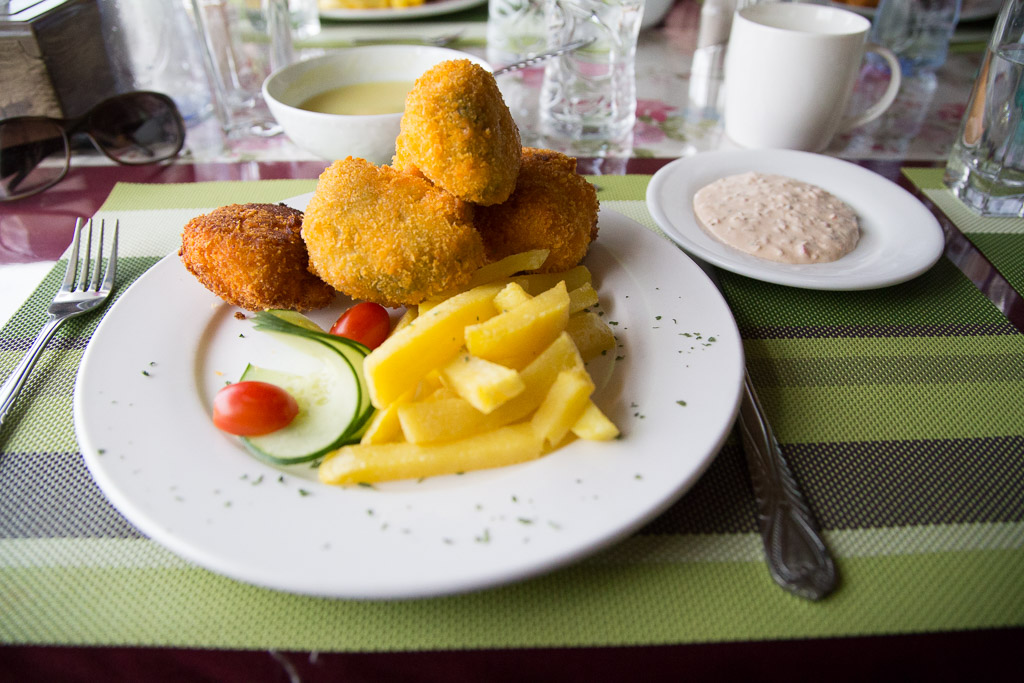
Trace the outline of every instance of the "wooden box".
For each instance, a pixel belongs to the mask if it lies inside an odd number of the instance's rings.
[[[100,11],[95,0],[12,0],[5,4],[0,2],[0,118],[27,115],[41,115],[62,118],[70,118],[82,114],[99,101],[115,93],[115,81],[104,46]]]

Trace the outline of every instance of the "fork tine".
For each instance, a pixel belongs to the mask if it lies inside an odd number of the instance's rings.
[[[82,264],[80,277],[77,283],[77,290],[88,290],[91,261],[92,245],[93,221],[91,217],[87,223],[88,229],[85,248],[85,256],[82,260]]]
[[[95,266],[93,267],[92,280],[88,288],[92,291],[98,291],[101,275],[101,269],[103,261],[103,249],[105,233],[105,219],[101,221],[99,232],[99,238],[97,244]]]
[[[77,270],[80,234],[83,219],[77,218],[76,222],[71,245],[71,251],[69,254],[64,278],[61,285],[61,291],[70,291],[71,287],[74,283]]]
[[[116,275],[116,269],[118,252],[119,219],[115,223],[114,232],[106,269],[100,292],[108,292],[112,290]]]

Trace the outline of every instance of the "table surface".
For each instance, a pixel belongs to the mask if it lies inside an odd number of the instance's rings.
[[[871,676],[960,680],[969,676],[999,678],[1024,634],[1024,608],[995,623],[953,629],[940,624],[890,631],[817,636],[635,642],[615,642],[574,647],[500,647],[400,648],[393,652],[310,652],[308,648],[199,649],[128,642],[97,643],[13,636],[17,629],[3,621],[4,606],[16,604],[18,597],[0,584],[1,680],[227,680],[542,680],[632,676],[785,679],[817,678],[816,671],[844,681]],[[933,169],[941,167],[961,119],[990,22],[963,23],[946,65],[933,76],[907,79],[894,106],[881,119],[836,139],[825,153],[859,163],[911,191],[935,213],[947,236],[945,260],[987,300],[974,306],[993,306],[998,334],[1013,337],[1024,329],[1022,250],[1013,228],[973,221],[958,210],[936,180]],[[77,155],[66,180],[39,196],[0,206],[0,322],[14,316],[66,249],[75,217],[97,214],[118,183],[160,184],[316,178],[326,163],[299,149],[284,137],[255,140],[224,140],[212,119],[190,128],[186,152],[173,163],[149,167],[116,167],[88,155]],[[647,177],[672,159],[722,147],[717,100],[720,80],[699,78],[700,56],[695,56],[699,6],[687,0],[678,2],[663,24],[642,33],[638,57],[638,121],[631,148],[617,155],[595,157],[577,149],[581,171],[589,175]],[[461,29],[459,48],[485,56],[485,12],[479,9],[412,22],[325,22],[321,35],[301,46],[304,57],[348,44],[353,38],[437,35]],[[538,144],[534,131],[537,70],[508,77],[500,84],[528,144]],[[737,278],[725,284],[743,331],[757,330],[757,311],[746,311],[745,297],[788,302],[786,292],[756,290]],[[12,366],[24,347],[10,342],[0,346],[0,369]],[[852,106],[861,106],[875,95],[869,73]],[[1023,517],[1019,512],[1009,518],[1017,536],[1010,549],[1021,550]],[[747,358],[755,358],[771,341],[752,334]],[[1024,605],[1024,591],[1019,580],[1007,600],[1014,606]],[[814,471],[787,442],[785,449],[801,463],[803,477]],[[1021,439],[1024,425],[1019,423],[999,438]],[[843,586],[844,600],[856,600],[856,584]],[[0,484],[9,462],[0,459]],[[9,434],[0,429],[0,452]],[[759,380],[772,379],[763,366]],[[1014,390],[1023,383],[1013,375]]]

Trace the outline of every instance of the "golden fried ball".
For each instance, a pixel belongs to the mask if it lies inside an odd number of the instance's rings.
[[[594,186],[576,172],[576,160],[558,152],[546,149],[524,148],[516,190],[507,201],[501,204],[477,208],[474,221],[483,239],[488,260],[493,261],[512,254],[543,248],[549,249],[551,253],[538,272],[559,272],[574,267],[584,258],[592,241],[597,238],[599,206]]]
[[[519,131],[491,73],[469,60],[450,60],[433,67],[420,77],[407,97],[393,164],[396,169],[417,170],[434,183],[463,200],[481,205],[490,205],[505,201],[513,191],[520,165],[521,147]]]
[[[465,284],[473,271],[484,263],[484,252],[480,237],[472,224],[473,207],[416,175],[400,172],[388,166],[377,166],[363,159],[350,157],[335,162],[321,174],[316,190],[307,207],[302,233],[309,252],[311,269],[332,286],[353,298],[376,302],[386,306],[414,305],[431,296]]]

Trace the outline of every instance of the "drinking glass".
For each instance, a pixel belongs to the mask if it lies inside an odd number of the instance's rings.
[[[946,167],[944,182],[966,205],[979,214],[994,216],[1024,216],[1024,39],[1024,0],[1005,0],[997,20]]]
[[[520,61],[543,51],[546,46],[547,33],[544,14],[544,0],[490,0],[488,10],[487,33],[487,59],[496,68]]]
[[[951,37],[959,19],[961,0],[882,0],[875,16],[869,38],[873,43],[889,48],[899,59],[903,74],[910,76],[934,71],[945,63]]]
[[[192,0],[192,7],[203,41],[205,63],[213,85],[215,109],[223,129],[228,135],[247,134],[262,136],[275,135],[281,131],[263,100],[261,89],[263,82],[273,71],[294,61],[293,35],[304,36],[319,28],[318,17],[315,28],[311,27],[305,0]]]
[[[548,27],[548,44],[553,47],[581,40],[594,39],[589,45],[549,60],[546,66],[540,100],[541,130],[547,138],[581,141],[619,141],[629,136],[634,128],[636,103],[635,58],[638,34],[645,0],[547,0],[545,10]]]

